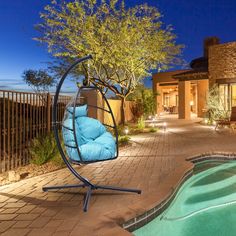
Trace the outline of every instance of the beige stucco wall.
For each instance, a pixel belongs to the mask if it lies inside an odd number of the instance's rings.
[[[201,80],[197,81],[197,100],[198,106],[197,113],[198,117],[204,117],[204,113],[206,109],[207,95],[209,88],[209,80]]]
[[[86,100],[87,104],[88,104],[102,108],[104,107],[107,111],[108,109],[106,102],[103,100],[102,95],[95,90],[89,90],[87,91],[83,91],[82,96],[86,98]],[[88,114],[89,116],[99,120],[103,123],[111,125],[113,124],[111,114],[95,107],[88,106]],[[108,99],[108,101],[110,105],[113,112],[116,123],[119,124],[121,121],[121,101],[119,100]],[[129,101],[126,101],[125,112],[126,121],[130,121],[133,120],[133,114],[131,109],[132,107],[133,102]]]
[[[179,93],[179,107],[178,105],[179,110],[178,111],[179,119],[190,119],[190,103],[191,95],[190,91],[191,87],[191,82],[189,81],[179,81],[179,85],[178,89]]]
[[[121,121],[121,101],[119,100],[108,99],[108,101],[110,105],[114,115],[115,120],[118,125]],[[130,101],[126,101],[125,112],[126,121],[130,121],[133,120],[133,115],[131,110],[132,104],[132,102]],[[104,123],[108,124],[112,124],[112,118],[110,114],[106,112],[104,114]],[[107,109],[107,105],[105,103],[105,109]]]
[[[236,78],[236,42],[230,42],[232,43],[228,43],[211,46],[209,49],[209,60],[208,58],[209,68],[210,82],[211,86],[217,79],[231,79]]]
[[[163,100],[163,94],[161,86],[159,86],[159,83],[153,83],[153,91],[155,95],[158,91],[158,94],[160,95],[156,96],[156,113],[158,114],[163,111],[163,106],[162,108]]]

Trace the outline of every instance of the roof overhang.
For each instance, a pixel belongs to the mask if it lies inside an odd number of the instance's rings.
[[[209,79],[209,75],[208,71],[200,71],[192,70],[190,71],[174,75],[173,74],[173,78],[178,79],[180,81],[185,81],[200,80],[204,80]]]

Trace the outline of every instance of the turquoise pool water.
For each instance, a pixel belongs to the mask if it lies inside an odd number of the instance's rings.
[[[196,165],[194,171],[194,175],[185,182],[180,189],[169,207],[159,216],[143,227],[133,232],[135,236],[236,236],[236,161],[229,161],[225,162],[217,161],[207,161]]]

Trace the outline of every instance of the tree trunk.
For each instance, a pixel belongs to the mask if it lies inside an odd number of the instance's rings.
[[[126,122],[125,117],[125,97],[121,97],[121,124],[124,125],[125,125],[125,120]]]

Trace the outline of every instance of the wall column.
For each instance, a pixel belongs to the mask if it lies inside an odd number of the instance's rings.
[[[155,93],[159,94],[156,96],[156,108],[157,114],[161,114],[159,113],[163,112],[163,94],[161,86],[160,87],[159,83],[157,83],[154,90],[154,94]]]
[[[189,81],[179,81],[178,89],[179,97],[179,119],[189,119],[191,118],[190,113],[191,115],[190,108],[191,90],[191,82]]]
[[[197,93],[198,111],[197,113],[198,117],[203,117],[204,115],[204,110],[206,107],[207,94],[209,89],[209,81],[207,80],[199,80],[197,83]]]

